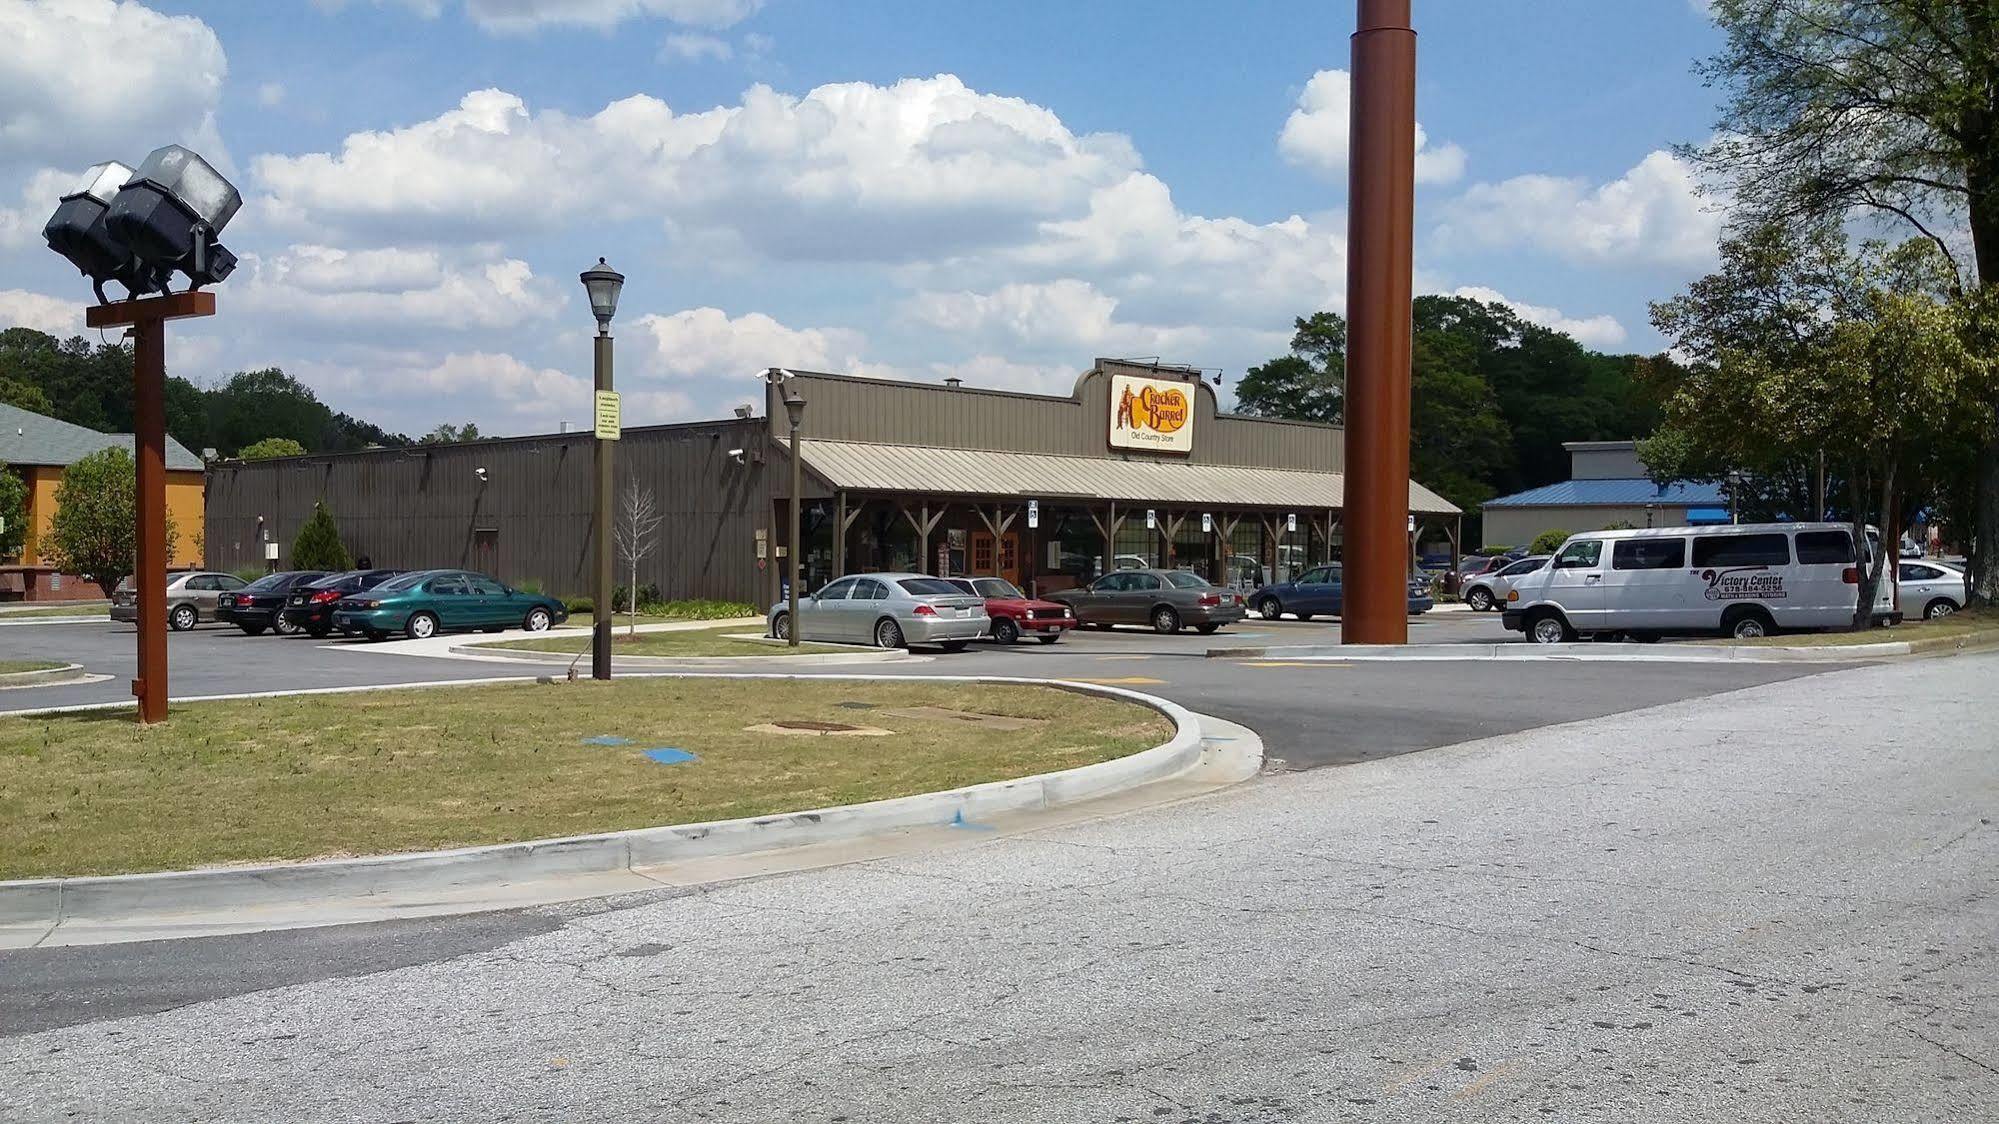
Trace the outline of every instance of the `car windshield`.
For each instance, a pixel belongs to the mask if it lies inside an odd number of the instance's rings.
[[[332,589],[356,582],[361,575],[360,571],[350,571],[325,576],[310,583],[312,588],[323,589]]]
[[[1175,570],[1164,573],[1168,583],[1177,588],[1203,588],[1211,584],[1198,575],[1185,571]]]
[[[1000,599],[1022,599],[1024,595],[1007,580],[996,578],[982,578],[972,583],[979,595],[987,598]]]
[[[928,596],[961,594],[965,592],[949,581],[936,578],[913,578],[900,580],[897,584],[907,593],[917,596]]]
[[[1547,561],[1547,557],[1532,557],[1510,565],[1500,572],[1500,576],[1514,576],[1531,572],[1539,569]]]
[[[415,571],[391,579],[375,587],[384,592],[393,592],[410,589],[421,584],[435,572],[431,571]]]
[[[282,588],[291,583],[294,577],[292,572],[281,572],[266,575],[249,584],[246,588],[249,591],[267,591]]]
[[[978,591],[972,582],[966,579],[959,578],[945,579],[959,591],[967,594],[978,595]]]

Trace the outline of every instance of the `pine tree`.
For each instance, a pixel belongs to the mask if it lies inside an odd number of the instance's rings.
[[[341,540],[333,518],[322,503],[316,503],[313,514],[303,526],[294,541],[291,553],[291,564],[298,569],[333,571],[344,571],[352,568],[351,556]]]

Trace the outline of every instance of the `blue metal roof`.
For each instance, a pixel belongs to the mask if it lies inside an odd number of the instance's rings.
[[[1682,482],[1660,485],[1646,478],[1572,480],[1545,486],[1486,501],[1484,507],[1595,506],[1643,506],[1647,504],[1726,507],[1727,501],[1720,483]]]

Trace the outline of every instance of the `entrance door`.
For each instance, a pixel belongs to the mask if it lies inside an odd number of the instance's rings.
[[[1018,588],[1021,578],[1021,570],[1018,532],[1009,532],[997,539],[988,531],[972,531],[969,538],[968,565],[969,573],[976,576],[1001,576]]]

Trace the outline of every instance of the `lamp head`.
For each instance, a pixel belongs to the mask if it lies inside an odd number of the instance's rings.
[[[241,206],[241,193],[200,155],[180,145],[168,145],[153,151],[117,192],[110,204],[105,221],[112,235],[128,246],[135,257],[159,279],[158,289],[164,291],[166,278],[177,270],[187,275],[193,287],[222,281],[234,270],[237,258],[219,243],[219,235]]]
[[[786,383],[782,390],[782,401],[787,414],[790,427],[794,430],[801,428],[807,402],[794,386]]]
[[[118,161],[107,161],[90,167],[74,191],[60,197],[59,206],[42,231],[47,244],[91,279],[101,301],[108,301],[101,287],[105,281],[117,280],[134,294],[152,288],[152,272],[141,266],[125,243],[110,231],[106,219],[111,203],[133,171]]]
[[[625,277],[608,266],[601,256],[596,266],[581,273],[580,279],[586,289],[593,313],[599,324],[600,334],[608,334],[610,322],[615,315]]]

